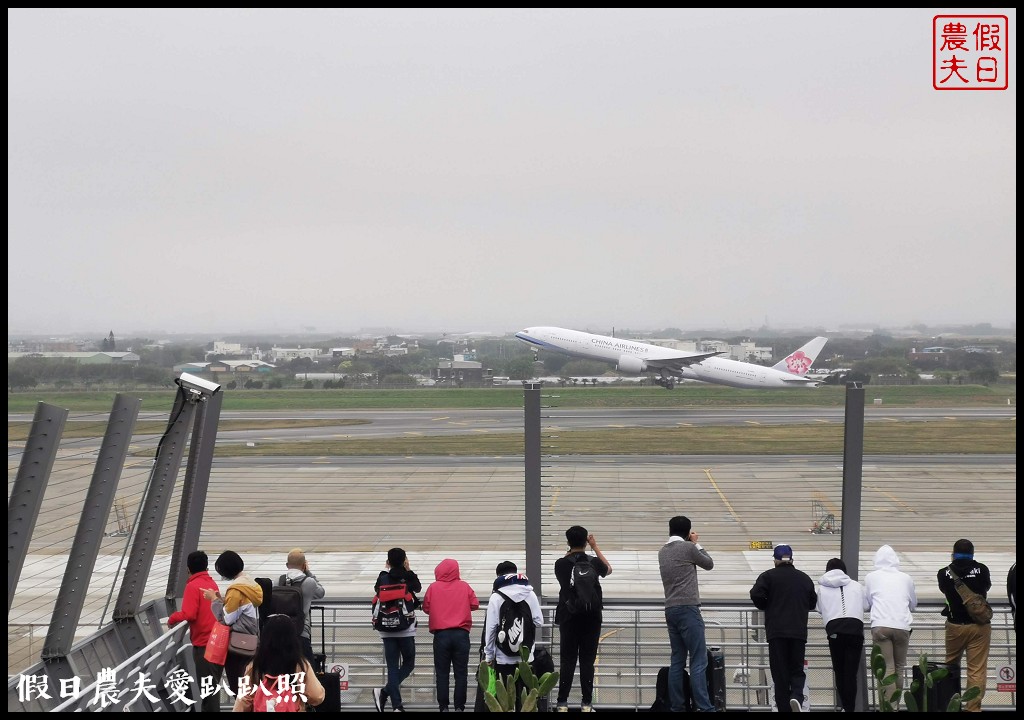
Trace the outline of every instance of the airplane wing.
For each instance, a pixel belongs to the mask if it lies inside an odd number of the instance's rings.
[[[821,379],[814,379],[801,376],[794,376],[791,378],[782,378],[782,381],[788,384],[801,385],[821,385]]]
[[[666,358],[650,359],[646,360],[647,367],[655,369],[665,368],[668,369],[677,369],[698,363],[708,358],[723,354],[720,350],[719,352],[713,352]]]

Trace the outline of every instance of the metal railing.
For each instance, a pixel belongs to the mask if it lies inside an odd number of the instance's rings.
[[[594,704],[601,709],[646,710],[655,702],[657,670],[669,664],[670,652],[662,605],[608,602],[605,607],[595,677]],[[707,603],[702,606],[708,646],[720,649],[725,655],[726,703],[728,710],[771,711],[773,701],[769,692],[768,648],[764,636],[763,613],[744,603]],[[325,614],[322,634],[314,611],[313,651],[326,651],[328,665],[346,664],[348,689],[342,692],[343,708],[373,711],[372,689],[386,684],[386,671],[379,637],[369,626],[366,601],[321,601]],[[838,706],[826,636],[819,618],[811,614],[807,652],[811,710],[832,710]],[[1016,663],[1016,640],[1007,606],[996,606],[989,662],[989,679],[984,709],[1015,709],[1015,693],[996,692],[996,668]],[[945,661],[944,619],[940,614],[941,604],[917,607],[904,686],[909,688],[912,668],[923,653],[931,660]],[[416,669],[402,685],[403,699],[410,709],[436,709],[431,640],[423,617],[416,638]],[[544,627],[540,641],[549,645],[557,670],[559,661],[558,627]],[[481,612],[472,635],[471,670],[477,665]],[[868,674],[869,709],[876,709],[875,680]],[[578,676],[569,697],[570,708],[580,704]],[[870,630],[865,630],[866,657],[870,654]],[[553,618],[554,607],[544,606],[545,618]],[[470,702],[475,694],[475,681],[470,680]]]
[[[116,627],[105,628],[74,648],[68,659],[82,686],[76,695],[46,702],[34,697],[18,704],[19,676],[47,673],[43,663],[9,679],[9,709],[73,711],[84,710],[186,711],[190,708],[167,687],[169,680],[194,673],[184,625],[165,632],[156,617],[164,608],[158,603],[145,609],[138,621],[149,628],[151,640],[141,651],[129,655],[118,642]],[[607,599],[595,675],[594,703],[599,709],[646,710],[655,702],[657,670],[669,664],[670,653],[662,605],[657,602],[617,602]],[[372,689],[386,684],[386,671],[380,638],[370,626],[366,599],[335,599],[319,602],[312,612],[314,652],[325,652],[328,666],[345,665],[348,688],[340,693],[344,710],[373,711]],[[740,602],[708,602],[702,606],[708,645],[724,653],[727,710],[771,711],[767,652],[762,612]],[[996,692],[996,671],[1000,666],[1016,664],[1016,639],[1007,605],[996,605],[989,662],[989,681],[984,703],[985,710],[1015,710],[1015,693]],[[811,710],[832,710],[837,706],[827,641],[820,619],[811,614],[807,652]],[[402,685],[404,703],[411,711],[436,709],[431,639],[423,616],[416,638],[416,669]],[[915,615],[905,687],[909,687],[911,667],[923,653],[931,660],[944,660],[944,620],[939,603],[919,606]],[[549,646],[557,668],[559,661],[558,628],[546,623],[539,640]],[[474,619],[472,669],[476,667],[484,607]],[[868,673],[869,709],[876,709],[875,681]],[[580,703],[578,678],[574,678],[570,707]],[[103,691],[119,700],[101,708]],[[475,673],[470,672],[470,703],[476,692]],[[555,608],[544,605],[545,618],[550,622]],[[59,686],[59,678],[51,677],[51,696]],[[233,700],[223,693],[224,709],[229,708]],[[195,699],[197,687],[191,680],[188,691]],[[870,633],[866,630],[866,648],[870,648]]]

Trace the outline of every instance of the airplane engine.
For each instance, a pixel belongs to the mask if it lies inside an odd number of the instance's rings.
[[[636,374],[644,373],[647,368],[647,362],[641,359],[633,356],[622,355],[619,359],[616,367],[618,371]]]

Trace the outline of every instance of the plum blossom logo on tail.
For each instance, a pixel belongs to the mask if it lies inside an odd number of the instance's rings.
[[[813,362],[812,358],[805,354],[801,349],[786,358],[786,365],[790,373],[799,375],[803,375],[808,372]]]

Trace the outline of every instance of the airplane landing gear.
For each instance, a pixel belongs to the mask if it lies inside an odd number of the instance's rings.
[[[666,389],[670,390],[674,389],[675,383],[674,378],[668,377],[658,377],[654,380],[656,384]]]

